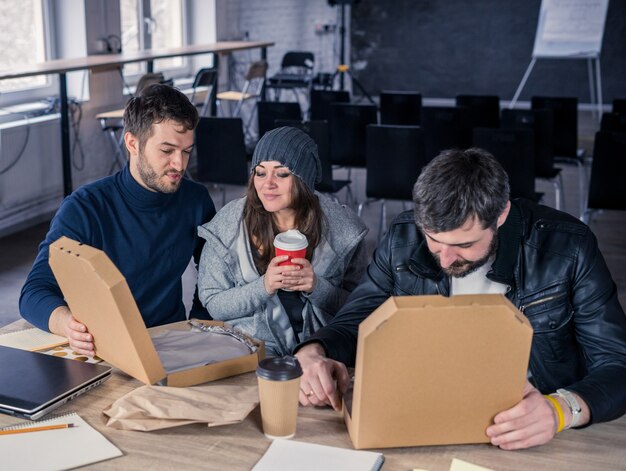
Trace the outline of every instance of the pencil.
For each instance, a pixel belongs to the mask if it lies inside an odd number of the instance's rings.
[[[68,428],[74,427],[73,422],[68,424],[63,424],[44,426],[24,428],[9,430],[0,430],[0,435],[8,435],[12,434],[25,433],[50,430]]]

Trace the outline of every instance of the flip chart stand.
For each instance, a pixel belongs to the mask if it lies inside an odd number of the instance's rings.
[[[589,86],[591,102],[597,112],[597,120],[601,117],[603,103],[600,64],[600,54],[609,0],[542,0],[531,61],[510,103],[509,108],[514,108],[538,58],[555,59],[586,59],[587,63]]]
[[[574,59],[586,59],[587,63],[589,86],[591,102],[594,106],[595,114],[599,120],[602,114],[603,99],[602,92],[600,62],[599,54],[593,54],[595,55],[586,57],[579,55],[567,57],[557,57],[563,59],[567,58]],[[534,67],[538,57],[533,56],[531,61],[509,105],[509,108],[514,108],[525,85]],[[595,78],[594,75],[594,67],[595,69]]]

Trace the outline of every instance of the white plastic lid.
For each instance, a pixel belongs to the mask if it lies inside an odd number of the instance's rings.
[[[274,246],[282,250],[287,250],[291,251],[300,250],[304,248],[308,247],[308,242],[306,236],[296,229],[292,229],[285,232],[276,235],[274,241]]]

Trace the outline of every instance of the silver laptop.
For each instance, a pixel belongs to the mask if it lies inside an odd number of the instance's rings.
[[[8,347],[0,346],[0,412],[18,417],[35,420],[41,417],[83,393],[99,385],[111,376],[111,367],[62,358]]]

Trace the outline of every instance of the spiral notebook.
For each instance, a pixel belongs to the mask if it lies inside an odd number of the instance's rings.
[[[44,331],[37,328],[27,328],[19,331],[2,334],[0,334],[0,346],[5,346],[24,350],[35,351],[46,350],[57,346],[69,344],[67,338]]]
[[[124,454],[76,413],[72,413],[41,421],[24,423],[15,426],[2,428],[2,430],[11,430],[61,424],[73,424],[72,428],[67,428],[6,435],[0,436],[0,455],[3,469],[15,471],[50,470],[66,470],[121,456]]]

